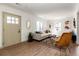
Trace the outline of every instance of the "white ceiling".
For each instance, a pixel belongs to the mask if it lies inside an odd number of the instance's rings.
[[[69,16],[73,14],[76,8],[76,5],[78,4],[72,3],[17,3],[17,5],[15,4],[10,4],[12,3],[8,4],[9,5],[13,6],[17,8],[19,8],[24,11],[28,11],[33,13],[37,15],[37,16],[42,18],[45,19],[53,19],[59,17],[64,17]]]

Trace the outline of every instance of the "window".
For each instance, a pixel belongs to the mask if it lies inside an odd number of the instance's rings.
[[[61,23],[58,23],[54,25],[53,33],[57,35],[61,32]]]
[[[39,21],[37,21],[36,24],[36,31],[42,31],[42,23]]]

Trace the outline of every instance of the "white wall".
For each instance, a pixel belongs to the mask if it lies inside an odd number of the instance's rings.
[[[35,20],[39,19],[33,15],[28,13],[29,12],[24,12],[20,10],[18,10],[14,8],[8,6],[2,5],[0,5],[0,48],[4,47],[3,46],[2,44],[3,40],[3,33],[2,26],[3,24],[2,19],[3,21],[2,16],[2,12],[6,12],[10,13],[21,16],[21,30],[22,28],[21,33],[21,39],[22,43],[23,41],[27,41],[28,35],[29,32],[32,31],[30,32],[34,31],[36,25],[35,24]],[[32,24],[30,25],[32,25],[30,29],[30,30],[26,28],[26,20],[31,20],[32,22]]]

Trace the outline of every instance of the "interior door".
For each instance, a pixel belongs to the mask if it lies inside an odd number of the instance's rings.
[[[4,12],[3,15],[3,44],[4,42],[3,46],[5,47],[10,46],[15,44],[20,43],[21,39],[21,17],[17,15],[12,14]]]

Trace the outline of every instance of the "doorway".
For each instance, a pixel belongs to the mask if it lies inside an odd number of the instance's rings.
[[[11,14],[12,13],[3,12],[3,46],[5,47],[13,45],[21,42],[21,17],[17,15]]]

